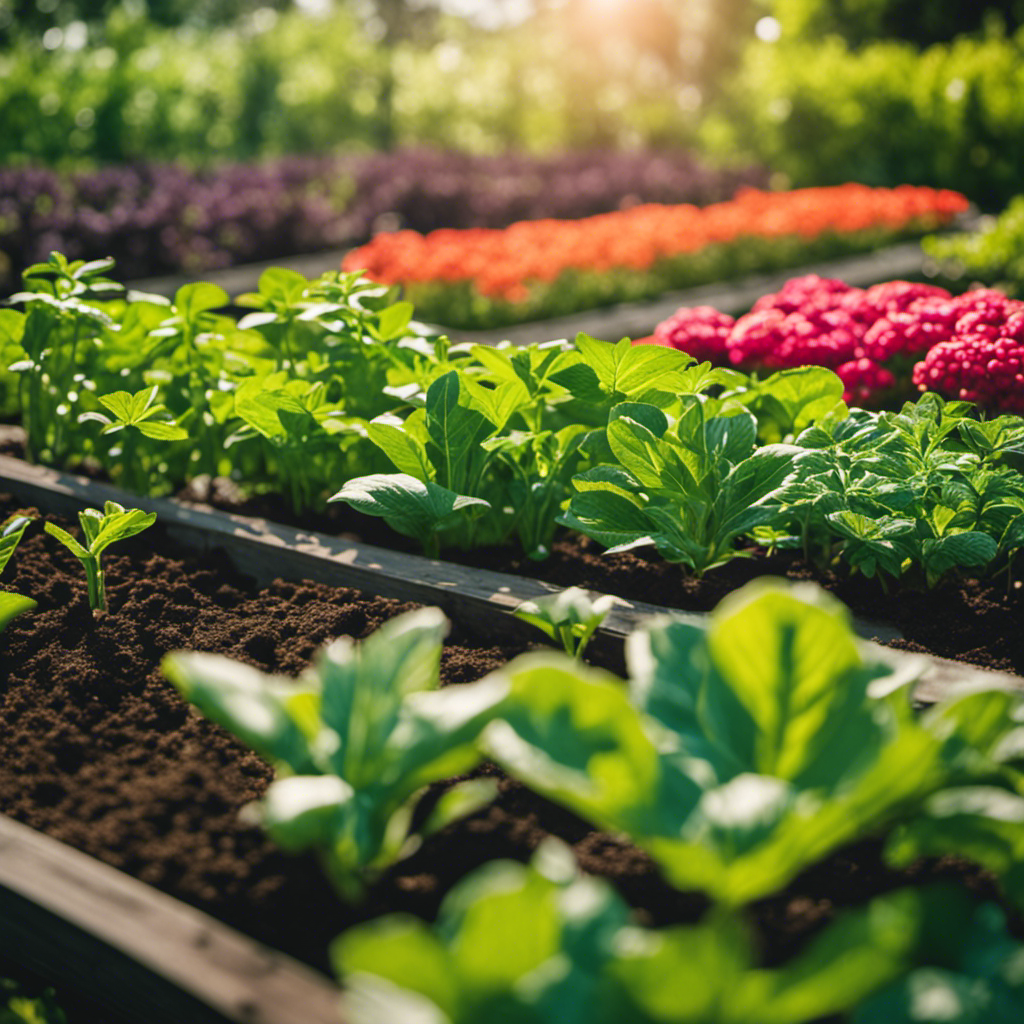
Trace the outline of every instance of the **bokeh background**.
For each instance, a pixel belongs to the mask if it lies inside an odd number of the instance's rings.
[[[918,184],[958,189],[984,211],[999,212],[1019,190],[1024,160],[1024,0],[918,2],[914,0],[89,0],[0,0],[0,282],[56,247],[72,256],[115,255],[125,276],[203,269],[356,243],[384,229],[504,224],[520,218],[585,215],[642,202],[714,202],[745,182],[777,189],[854,181],[875,185]]]

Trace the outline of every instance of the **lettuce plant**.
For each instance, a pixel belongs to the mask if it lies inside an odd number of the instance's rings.
[[[2,573],[22,538],[26,529],[35,517],[29,515],[18,514],[11,516],[0,525],[0,573]],[[15,617],[27,611],[33,610],[37,605],[35,601],[19,594],[0,590],[0,631]]]
[[[105,576],[101,560],[102,555],[110,545],[138,534],[152,526],[156,520],[156,513],[146,513],[139,509],[127,510],[116,502],[107,501],[102,512],[95,509],[87,509],[79,514],[84,544],[79,542],[66,531],[52,523],[46,523],[44,527],[46,532],[61,542],[81,563],[85,571],[87,582],[89,603],[94,613],[107,612]]]
[[[1001,716],[1005,696],[993,690],[966,695],[921,722],[914,720],[904,688],[918,666],[912,661],[897,670],[861,653],[844,608],[819,589],[757,580],[720,603],[705,629],[681,620],[655,619],[628,640],[629,695],[614,677],[550,655],[524,655],[496,674],[510,689],[500,717],[483,735],[484,746],[493,759],[530,786],[607,829],[626,833],[652,854],[674,886],[704,891],[723,904],[737,905],[775,892],[803,869],[843,845],[919,814],[926,798],[946,786],[984,777],[995,768],[991,757],[972,739],[971,722]]]
[[[961,901],[936,892],[902,892],[878,899],[865,908],[845,913],[781,968],[757,968],[754,946],[745,924],[734,914],[718,910],[698,925],[649,930],[630,923],[628,907],[605,881],[577,874],[570,852],[548,839],[529,865],[492,861],[449,892],[433,927],[411,917],[396,915],[351,928],[332,945],[332,957],[345,986],[344,1014],[354,1024],[413,1020],[443,1024],[482,1024],[493,1020],[551,1024],[803,1024],[853,1008],[866,997],[903,976],[932,932],[958,933],[969,914]]]
[[[343,637],[325,648],[312,668],[297,681],[266,674],[221,656],[181,652],[167,656],[163,670],[185,698],[276,766],[278,776],[253,812],[274,840],[287,850],[316,848],[340,893],[355,898],[374,875],[414,849],[418,839],[411,835],[413,813],[427,785],[471,770],[482,758],[474,743],[481,729],[490,721],[505,692],[502,682],[437,690],[441,643],[449,625],[438,609],[423,609],[397,617],[360,644]],[[494,788],[486,781],[472,780],[448,789],[418,832],[429,832],[491,800]]]

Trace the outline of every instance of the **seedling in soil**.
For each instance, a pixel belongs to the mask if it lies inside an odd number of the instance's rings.
[[[0,574],[3,571],[20,541],[27,527],[35,517],[20,514],[9,517],[0,527]],[[15,617],[36,607],[36,602],[25,596],[9,592],[0,592],[0,631]]]
[[[471,780],[447,789],[424,823],[414,825],[413,813],[426,786],[472,770],[483,757],[475,743],[507,692],[502,682],[437,690],[442,640],[449,625],[438,609],[422,609],[393,619],[361,644],[344,637],[327,646],[313,667],[298,681],[268,675],[222,656],[179,652],[166,658],[163,670],[185,698],[274,764],[279,775],[252,812],[276,843],[287,850],[317,849],[338,892],[350,899],[360,896],[368,879],[415,849],[421,837],[491,801],[495,788],[489,780]]]
[[[89,603],[94,613],[107,611],[105,576],[101,564],[101,554],[113,543],[136,535],[153,525],[157,518],[156,513],[146,513],[139,509],[127,510],[117,502],[107,501],[104,506],[104,510],[88,509],[78,514],[86,546],[82,545],[64,530],[51,523],[45,523],[45,531],[59,540],[83,565],[87,579]]]
[[[566,654],[580,660],[588,643],[598,628],[616,604],[626,604],[622,600],[610,595],[603,595],[594,600],[582,588],[572,587],[560,593],[523,603],[516,608],[513,614],[518,618],[535,626],[553,641],[561,644]]]

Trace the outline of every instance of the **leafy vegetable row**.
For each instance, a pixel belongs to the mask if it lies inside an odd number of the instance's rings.
[[[932,585],[957,570],[1012,576],[1014,556],[1024,542],[1024,483],[1017,469],[1024,439],[1024,421],[1010,415],[979,421],[968,406],[927,393],[897,414],[848,409],[841,380],[824,367],[790,368],[763,379],[700,363],[674,348],[602,342],[588,337],[521,348],[455,345],[411,320],[413,309],[355,275],[331,274],[313,282],[281,269],[264,273],[259,292],[235,300],[253,310],[238,322],[216,311],[229,297],[211,284],[186,285],[171,303],[130,295],[104,276],[110,264],[69,264],[57,254],[25,275],[30,289],[14,297],[27,311],[0,310],[0,336],[28,437],[28,457],[60,466],[97,461],[116,482],[141,493],[172,491],[201,476],[229,476],[254,491],[283,491],[298,514],[330,498],[380,518],[436,556],[445,547],[502,544],[514,538],[532,558],[545,558],[559,523],[581,531],[615,551],[653,544],[666,558],[699,575],[753,549],[798,548],[820,566]]]
[[[400,285],[426,318],[450,327],[481,328],[566,314],[595,306],[652,297],[667,291],[870,249],[945,223],[968,208],[967,200],[960,194],[910,186],[886,189],[852,184],[779,193],[741,189],[733,200],[704,207],[646,205],[576,221],[519,222],[503,230],[440,230],[425,236],[409,231],[378,235],[369,243],[345,256],[345,270],[365,270],[373,280]]]
[[[416,1007],[424,1020],[467,1024],[492,1018],[527,1021],[802,1022],[848,1010],[856,1021],[938,1020],[913,1014],[914,993],[923,985],[952,992],[994,1020],[1011,1020],[1024,1006],[1016,964],[1021,954],[995,908],[976,908],[949,893],[903,892],[840,919],[790,963],[773,971],[757,967],[739,908],[785,887],[797,874],[850,842],[885,833],[889,860],[904,865],[923,854],[959,853],[996,872],[1010,901],[1022,908],[1024,781],[1019,725],[1023,697],[997,689],[966,690],[915,718],[907,690],[922,665],[912,660],[894,668],[861,651],[844,608],[817,588],[762,581],[730,596],[702,628],[674,618],[654,619],[628,639],[628,683],[557,653],[525,654],[477,683],[436,690],[444,620],[433,608],[398,617],[360,645],[338,640],[297,684],[205,653],[171,655],[165,669],[186,698],[272,761],[279,775],[254,811],[276,841],[289,849],[315,848],[342,893],[352,899],[372,877],[444,824],[490,800],[489,784],[476,779],[451,787],[413,836],[414,807],[427,784],[466,773],[486,755],[533,789],[607,830],[626,834],[654,858],[670,885],[709,894],[715,905],[702,925],[651,932],[630,923],[627,909],[603,882],[578,876],[565,851],[542,846],[532,866],[491,864],[451,892],[434,929],[408,918],[389,918],[352,929],[335,945],[336,960],[348,986],[347,1019],[402,1019]]]

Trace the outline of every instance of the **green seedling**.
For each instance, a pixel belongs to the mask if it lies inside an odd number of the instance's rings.
[[[127,510],[117,502],[107,501],[104,506],[104,510],[88,509],[78,514],[85,542],[85,547],[64,530],[51,523],[45,523],[45,531],[60,541],[83,565],[87,579],[89,603],[94,613],[107,611],[105,577],[101,562],[101,555],[111,544],[136,535],[153,525],[157,518],[156,513],[146,513],[139,509]]]
[[[587,592],[577,587],[571,587],[564,591],[531,601],[524,602],[516,608],[513,614],[518,618],[538,628],[553,641],[561,644],[566,654],[580,660],[589,641],[615,605],[627,603],[609,594],[592,599]]]

